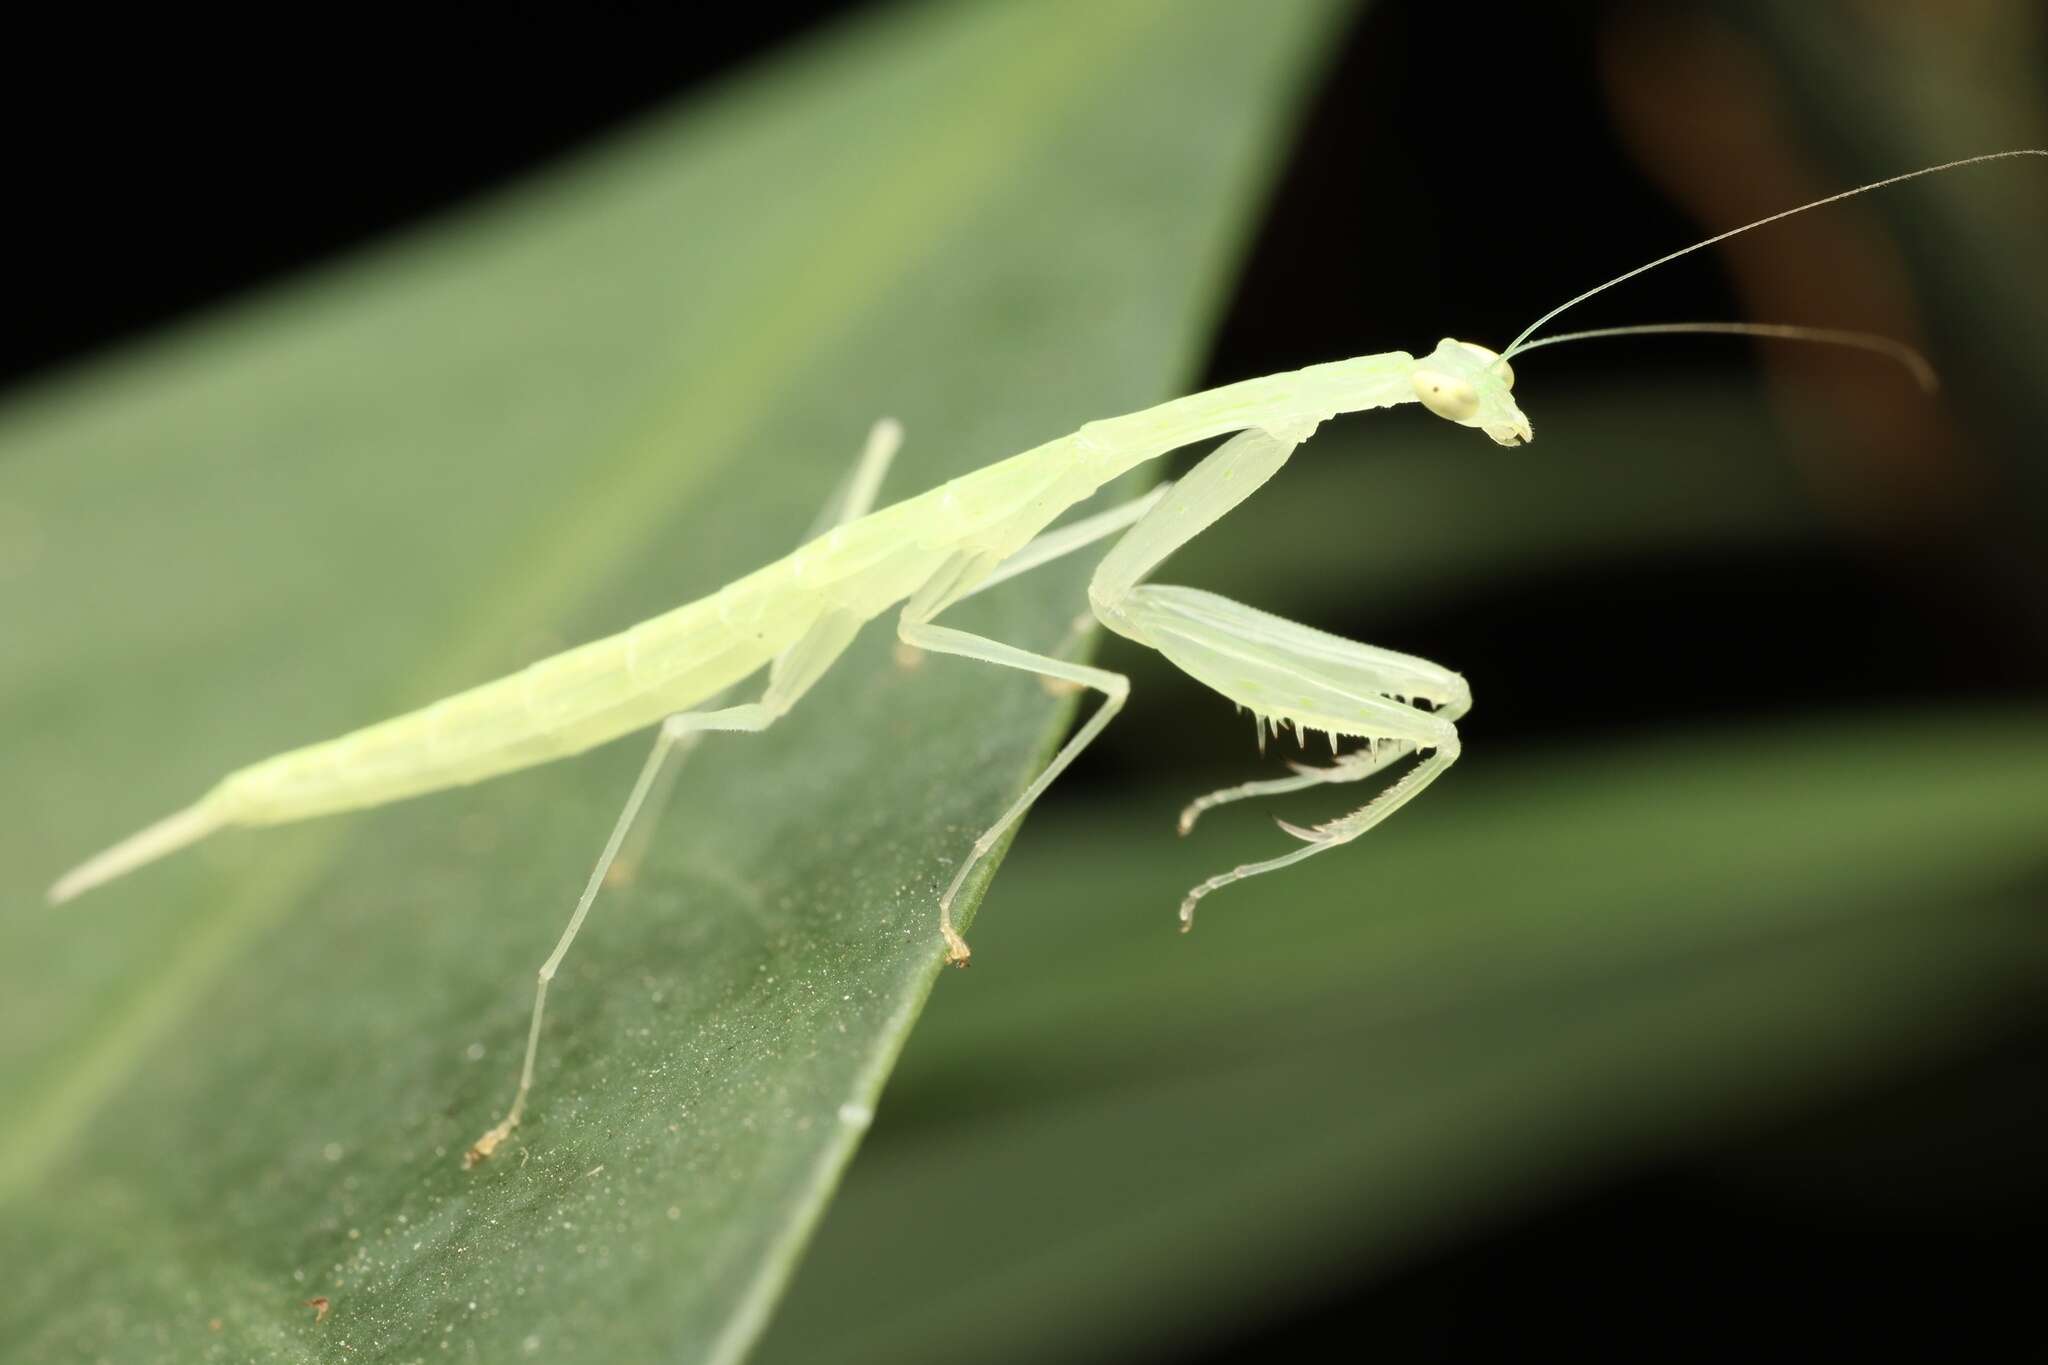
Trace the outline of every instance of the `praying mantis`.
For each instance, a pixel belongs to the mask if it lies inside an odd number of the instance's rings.
[[[532,1091],[549,985],[607,882],[633,861],[628,838],[641,839],[683,759],[706,732],[764,732],[804,698],[869,621],[892,610],[904,645],[1037,675],[1058,686],[1096,691],[1102,701],[959,863],[938,902],[938,930],[953,965],[971,956],[951,913],[974,868],[1125,706],[1131,686],[1122,674],[939,624],[937,617],[972,595],[1116,535],[1088,585],[1088,621],[1147,647],[1253,715],[1260,729],[1325,733],[1333,761],[1201,796],[1180,814],[1182,834],[1214,805],[1374,777],[1413,757],[1415,763],[1353,812],[1309,828],[1280,823],[1299,847],[1213,876],[1188,892],[1179,909],[1183,930],[1208,894],[1354,841],[1419,795],[1456,761],[1471,691],[1462,676],[1435,663],[1325,633],[1199,589],[1150,583],[1162,562],[1260,488],[1325,421],[1409,402],[1509,447],[1532,440],[1532,426],[1514,398],[1514,356],[1571,340],[1675,332],[1736,333],[1861,347],[1893,356],[1931,388],[1932,370],[1908,346],[1866,334],[1777,323],[1667,323],[1536,336],[1557,315],[1648,270],[1783,218],[1913,178],[2046,149],[2018,149],[1975,156],[1890,177],[1774,214],[1662,256],[1572,298],[1538,318],[1501,352],[1447,337],[1422,358],[1394,350],[1246,380],[1102,420],[890,506],[874,506],[904,432],[890,419],[876,424],[844,489],[829,502],[815,533],[790,554],[694,602],[402,716],[235,771],[194,803],[80,865],[53,884],[49,899],[60,903],[228,826],[273,824],[378,805],[559,759],[653,725],[657,735],[559,940],[537,974],[527,1045],[514,1097],[504,1117],[466,1151],[465,1166],[483,1161],[519,1127]],[[1227,436],[1185,476],[1134,500],[1054,529],[1059,517],[1126,473],[1180,448]],[[723,692],[766,668],[766,684],[754,701],[716,705]]]

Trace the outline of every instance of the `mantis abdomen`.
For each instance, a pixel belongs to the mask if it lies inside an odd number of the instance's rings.
[[[563,652],[510,675],[332,740],[289,751],[232,773],[217,786],[207,803],[218,802],[225,823],[270,824],[368,806],[487,778],[576,753],[656,722],[665,715],[700,704],[762,666],[786,641],[725,627],[705,599],[683,609],[698,618],[669,631],[658,653],[681,657],[680,666],[657,668],[642,660],[642,626]]]
[[[1045,503],[1042,517],[1017,517],[1018,470],[998,465],[834,530],[719,591],[615,634],[557,654],[507,676],[329,741],[282,753],[226,776],[203,802],[222,824],[274,824],[386,802],[481,780],[578,753],[702,705],[789,648],[828,612],[843,611],[865,621],[903,599],[959,549],[986,550],[996,559],[1064,508],[1071,495]],[[930,544],[909,543],[891,523],[916,516],[925,500],[950,502],[962,533]],[[982,503],[1003,508],[1008,515],[991,518],[972,515]]]

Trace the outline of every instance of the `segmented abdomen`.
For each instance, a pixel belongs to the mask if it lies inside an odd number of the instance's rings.
[[[221,785],[238,823],[273,823],[375,804],[486,778],[573,754],[700,704],[752,673],[801,632],[801,620],[762,620],[747,628],[728,624],[720,615],[720,593],[615,635],[563,652],[515,673],[333,740],[282,754],[231,775]]]
[[[1041,447],[840,527],[717,592],[609,637],[566,651],[503,678],[327,742],[293,750],[229,775],[215,792],[232,823],[269,824],[371,805],[483,779],[577,753],[705,703],[772,660],[829,611],[847,611],[867,620],[903,600],[962,548],[999,560],[1076,498],[1062,487],[1072,468]]]

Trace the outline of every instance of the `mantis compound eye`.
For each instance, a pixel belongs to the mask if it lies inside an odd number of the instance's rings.
[[[1509,364],[1500,357],[1498,353],[1475,343],[1459,341],[1456,344],[1479,361],[1500,378],[1506,388],[1512,390],[1514,383],[1514,374]]]
[[[1419,367],[1412,371],[1411,381],[1422,404],[1436,415],[1455,422],[1465,422],[1474,417],[1479,410],[1479,396],[1473,386],[1464,380],[1440,371]]]

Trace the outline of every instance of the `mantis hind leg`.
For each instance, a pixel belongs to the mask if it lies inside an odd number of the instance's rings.
[[[817,682],[849,644],[863,622],[847,613],[834,611],[771,663],[768,687],[758,702],[699,712],[679,713],[665,719],[564,931],[538,973],[526,1049],[513,1102],[504,1117],[465,1152],[464,1167],[472,1167],[489,1157],[519,1125],[532,1087],[549,985],[604,887],[629,881],[665,806],[684,757],[705,731],[764,731]],[[812,533],[867,515],[902,438],[901,424],[885,418],[874,425],[852,475],[828,503]]]
[[[803,540],[809,540],[836,526],[857,520],[871,511],[887,472],[901,446],[904,436],[903,425],[894,418],[884,417],[873,424],[853,469],[820,511]]]
[[[767,729],[819,680],[852,640],[863,622],[849,613],[835,612],[822,619],[794,646],[777,659],[769,685],[759,701],[710,711],[681,713],[668,717],[663,723],[572,914],[555,947],[538,972],[526,1050],[514,1099],[504,1118],[468,1149],[463,1162],[469,1168],[489,1157],[520,1123],[532,1086],[549,985],[581,929],[600,891],[606,886],[622,847],[647,812],[648,798],[666,772],[670,774],[706,731],[758,732]]]
[[[873,424],[851,471],[829,498],[802,539],[804,544],[835,527],[863,518],[873,507],[887,473],[905,438],[901,422],[885,416]],[[683,755],[679,753],[676,762],[664,765],[646,801],[645,817],[637,823],[607,874],[607,884],[620,888],[633,883],[654,830],[658,828],[681,768]],[[771,664],[771,686],[803,646],[801,642]]]

